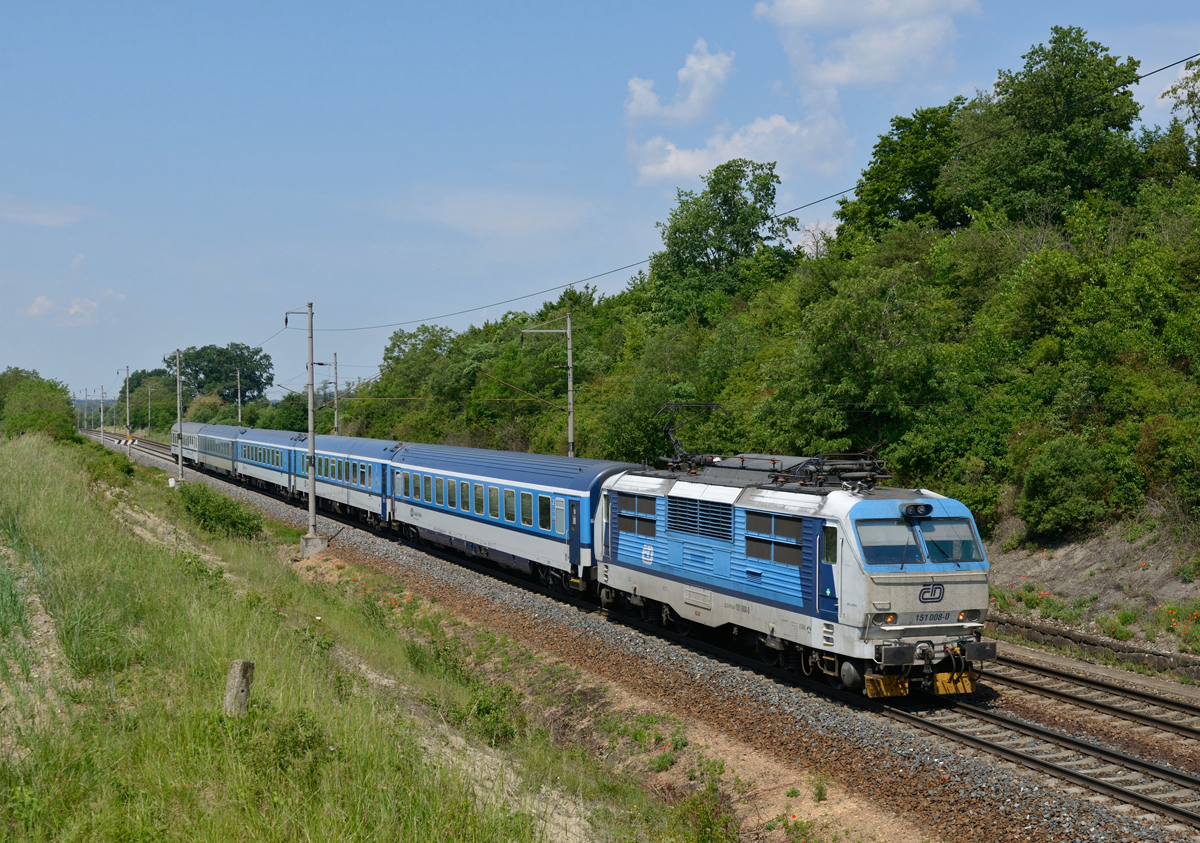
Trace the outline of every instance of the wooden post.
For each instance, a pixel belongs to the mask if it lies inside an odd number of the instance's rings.
[[[246,659],[238,659],[231,663],[227,678],[224,701],[224,713],[231,717],[239,717],[247,713],[249,704],[250,692],[254,674],[254,662]]]

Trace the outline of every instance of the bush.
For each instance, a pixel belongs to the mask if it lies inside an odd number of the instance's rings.
[[[45,433],[56,439],[69,439],[75,436],[74,416],[67,387],[55,381],[36,378],[21,381],[9,390],[4,401],[2,428],[5,435],[11,437],[27,433]]]
[[[1022,492],[1016,503],[1016,511],[1024,520],[1032,533],[1047,536],[1053,536],[1086,529],[1105,516],[1108,510],[1108,482],[1105,460],[1095,447],[1079,434],[1067,434],[1042,445],[1036,450],[1024,475]]]
[[[232,537],[255,538],[263,531],[264,519],[258,512],[197,481],[179,486],[180,497],[189,515],[205,529]]]

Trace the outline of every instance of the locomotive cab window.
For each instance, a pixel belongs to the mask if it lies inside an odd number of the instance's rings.
[[[921,521],[920,528],[931,561],[980,562],[984,560],[983,553],[969,521],[965,519],[953,518],[934,518]]]
[[[521,518],[522,526],[533,526],[533,494],[526,492],[522,492],[520,504]]]
[[[917,564],[922,561],[919,547],[912,523],[904,519],[878,519],[855,522],[865,564],[884,565],[894,565]]]

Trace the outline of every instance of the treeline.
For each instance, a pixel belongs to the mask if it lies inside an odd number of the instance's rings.
[[[578,454],[649,462],[670,451],[657,411],[667,401],[714,401],[724,407],[680,432],[691,451],[789,453],[870,451],[888,459],[903,484],[926,486],[969,502],[986,530],[1007,513],[1019,515],[1034,538],[1078,533],[1109,517],[1139,513],[1150,500],[1185,519],[1200,505],[1200,409],[1196,368],[1200,326],[1200,186],[1197,181],[1200,69],[1193,63],[1172,90],[1177,116],[1166,129],[1139,127],[1140,107],[1128,92],[1139,63],[1116,57],[1077,28],[1055,28],[1048,43],[1030,49],[1020,70],[1001,72],[992,92],[899,116],[880,139],[853,198],[839,205],[837,235],[799,232],[795,219],[776,217],[774,165],[735,160],[713,169],[700,192],[680,191],[649,267],[616,296],[572,289],[532,313],[516,312],[458,334],[432,325],[393,334],[377,380],[344,406],[344,431],[379,437],[566,453],[566,348],[562,336],[519,332],[573,314]]]

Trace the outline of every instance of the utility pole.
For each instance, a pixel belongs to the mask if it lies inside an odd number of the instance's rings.
[[[90,412],[88,388],[85,388],[84,413],[84,423],[85,429],[90,429]]]
[[[238,421],[238,427],[242,427],[242,405],[240,379],[240,367],[235,367],[235,371],[237,372],[237,399]]]
[[[333,363],[319,362],[314,363],[315,366],[332,366],[334,370],[334,424],[333,431],[334,435],[339,435],[338,398],[337,356],[335,352]],[[326,384],[329,382],[322,382]]]
[[[147,438],[150,438],[152,433],[151,420],[152,422],[151,408],[152,404],[151,399],[151,393],[152,389],[148,383],[147,387],[148,391],[147,401],[148,407],[147,430]]]
[[[177,467],[177,472],[178,480],[182,483],[183,477],[183,447],[182,424],[182,393],[181,370],[181,356],[178,348],[176,352],[177,370],[177,409],[178,443],[179,449]]]
[[[551,324],[564,318],[566,322],[566,329],[528,329],[521,331],[522,339],[525,333],[560,333],[566,335],[567,343],[567,360],[568,394],[567,408],[568,418],[568,457],[575,457],[574,414],[573,361],[573,338],[571,316],[569,311],[565,316],[542,324]]]
[[[126,442],[128,454],[131,458],[132,450],[132,438],[131,433],[130,410],[129,377],[129,368],[128,364],[125,368],[126,415],[126,419],[127,437]]]
[[[306,558],[328,548],[328,539],[317,534],[316,526],[315,463],[315,370],[313,336],[313,306],[311,302],[307,304],[308,336],[308,430],[307,479],[309,512],[308,525],[308,532],[301,540],[301,558]],[[285,313],[285,329],[287,326],[287,315],[306,312],[293,311]]]
[[[102,385],[100,388],[100,423],[101,441],[103,444],[104,434],[104,389]]]

